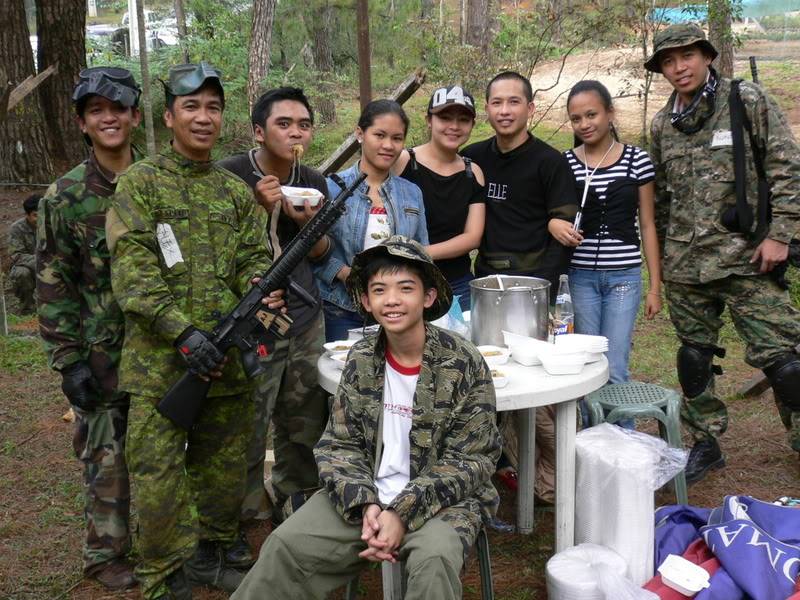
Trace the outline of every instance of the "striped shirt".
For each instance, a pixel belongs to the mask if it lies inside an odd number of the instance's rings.
[[[642,262],[639,245],[630,244],[608,235],[608,223],[603,223],[596,235],[585,238],[573,253],[570,267],[577,268],[599,270],[626,269],[640,266]],[[591,179],[590,188],[603,203],[606,199],[606,191],[612,182],[628,178],[641,186],[654,180],[654,167],[646,151],[631,145],[625,145],[621,157],[613,164],[607,167],[598,168]],[[564,152],[572,171],[578,190],[582,190],[587,173],[585,165],[571,149]],[[639,233],[637,212],[630,215],[638,237]],[[588,197],[587,204],[592,200]]]

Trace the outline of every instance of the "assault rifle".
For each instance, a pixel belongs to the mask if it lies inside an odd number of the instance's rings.
[[[272,311],[262,304],[262,299],[275,290],[288,288],[289,292],[296,294],[302,301],[311,306],[316,302],[308,292],[291,280],[290,274],[319,240],[345,211],[345,202],[367,176],[362,173],[348,188],[341,184],[342,190],[332,201],[326,202],[315,216],[301,229],[271,266],[242,298],[233,310],[221,319],[211,333],[210,339],[223,355],[233,346],[239,349],[243,368],[249,379],[264,371],[258,360],[259,343],[253,339],[252,333],[265,330],[274,337],[284,337],[292,321],[279,312]],[[157,406],[158,411],[184,430],[190,430],[205,400],[212,382],[203,380],[188,370],[169,390]]]

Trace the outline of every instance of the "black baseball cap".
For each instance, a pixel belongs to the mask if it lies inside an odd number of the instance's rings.
[[[427,110],[428,114],[436,114],[451,106],[459,106],[464,108],[474,118],[476,114],[474,97],[468,92],[458,85],[443,87],[436,89],[430,98]]]

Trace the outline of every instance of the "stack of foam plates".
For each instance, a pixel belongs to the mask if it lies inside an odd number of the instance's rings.
[[[601,359],[603,354],[608,351],[608,339],[603,336],[599,336],[580,334],[563,334],[555,337],[556,352],[560,354],[577,353],[583,352],[587,353],[587,363],[595,362]]]
[[[525,366],[541,365],[541,361],[539,358],[540,353],[546,353],[553,349],[553,345],[543,341],[530,337],[517,334],[503,330],[502,332],[506,346],[510,349],[513,360]]]

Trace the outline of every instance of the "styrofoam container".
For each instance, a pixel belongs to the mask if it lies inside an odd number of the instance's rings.
[[[530,366],[541,365],[541,361],[538,356],[539,352],[535,347],[526,344],[522,345],[511,346],[511,356],[514,361],[524,366]]]
[[[709,577],[709,573],[699,566],[678,555],[670,554],[667,557],[657,569],[661,575],[663,583],[672,589],[687,596],[692,597],[702,590],[706,588],[710,587]]]
[[[491,367],[502,365],[507,363],[510,355],[510,350],[507,348],[491,345],[482,345],[477,347],[487,364]]]
[[[285,186],[281,186],[281,190],[283,194],[294,206],[299,208],[303,207],[306,200],[308,200],[311,207],[316,207],[324,196],[319,190],[312,188]]]
[[[334,366],[339,369],[343,369],[344,366],[347,359],[347,353],[341,352],[343,353],[336,353],[329,356],[329,357],[333,362]]]
[[[539,357],[546,372],[551,375],[558,375],[577,374],[581,372],[586,363],[587,353],[581,352],[582,353],[562,354],[549,354],[541,353]]]
[[[329,356],[334,355],[332,354],[342,353],[346,354],[355,343],[357,340],[347,339],[349,340],[339,340],[325,343],[323,346]]]
[[[508,378],[505,372],[494,369],[492,371],[492,380],[495,388],[499,389],[505,387],[508,383]]]
[[[604,355],[604,352],[588,352],[587,355],[586,363],[588,364],[596,362],[602,359]]]

